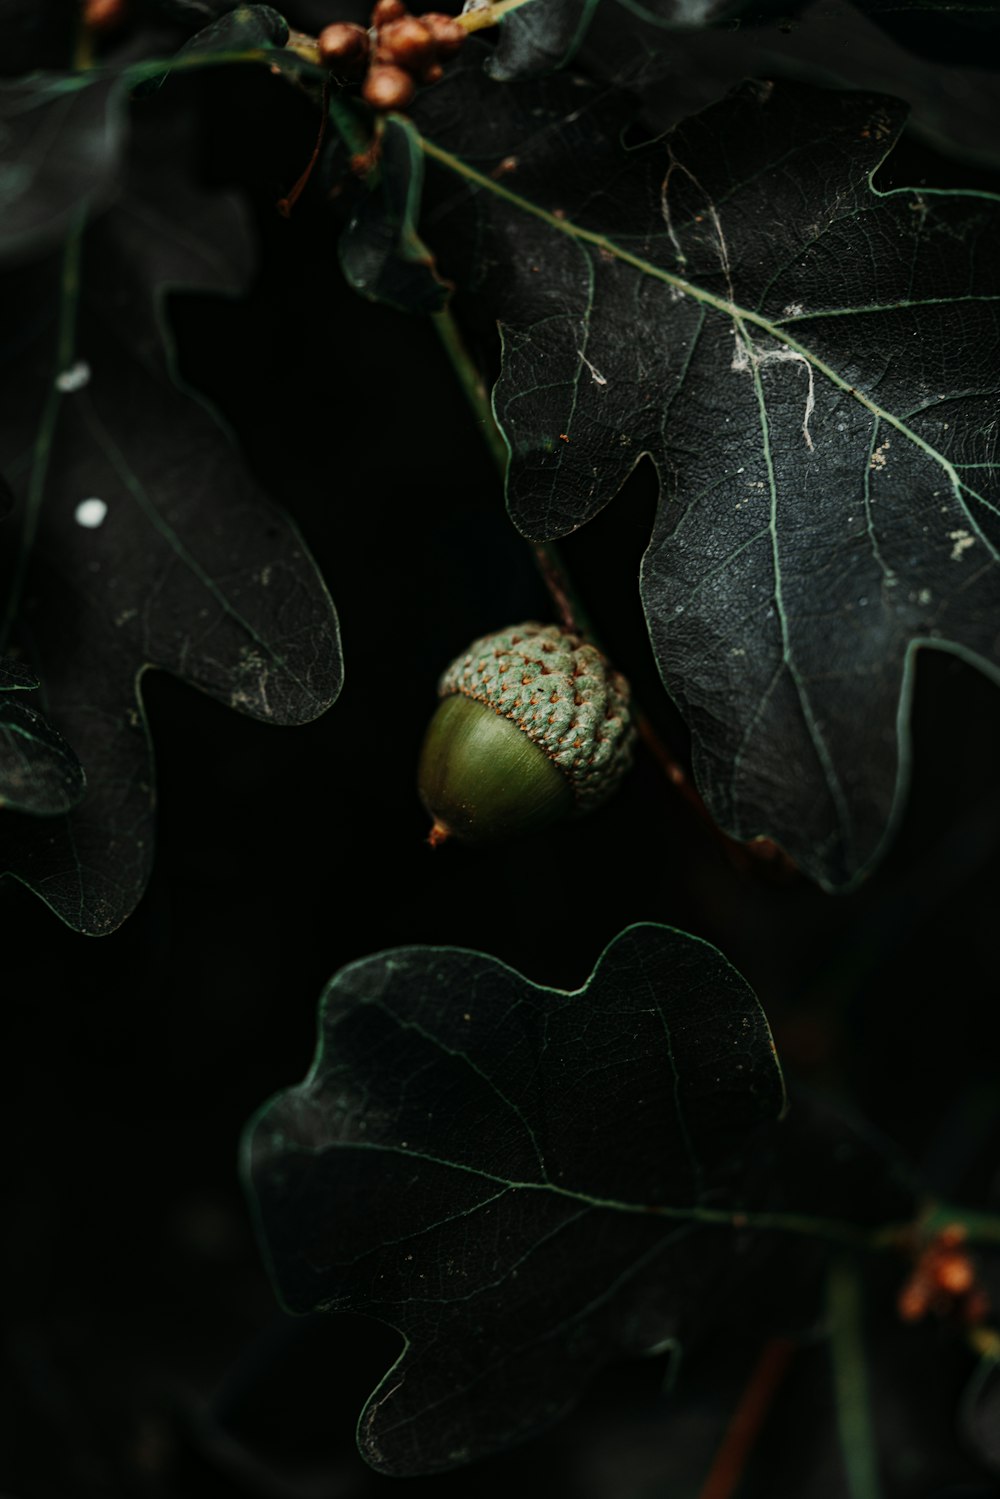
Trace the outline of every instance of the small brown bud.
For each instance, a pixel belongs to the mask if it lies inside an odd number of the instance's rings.
[[[436,49],[434,39],[429,29],[419,20],[410,15],[381,27],[378,37],[377,61],[393,64],[411,71],[417,71],[434,62]]]
[[[939,1288],[954,1296],[963,1295],[972,1289],[975,1281],[975,1273],[971,1262],[965,1254],[952,1251],[941,1256],[935,1267],[935,1281]]]
[[[443,76],[443,67],[438,63],[434,62],[422,70],[420,77],[422,84],[432,84],[438,82]]]
[[[897,1307],[899,1318],[905,1322],[914,1322],[922,1320],[928,1312],[931,1299],[929,1289],[921,1277],[915,1275],[902,1288],[898,1296]]]
[[[426,13],[418,18],[430,31],[436,44],[438,55],[443,58],[449,58],[457,53],[467,35],[465,28],[461,26],[455,18],[443,13]]]
[[[126,0],[85,0],[83,11],[83,22],[87,29],[96,33],[110,32],[123,23],[126,13]]]
[[[365,101],[375,109],[381,111],[405,108],[412,100],[416,91],[416,84],[411,74],[397,66],[378,64],[371,68],[366,78],[362,91]]]
[[[320,59],[323,64],[344,75],[360,77],[366,67],[369,53],[369,38],[366,29],[353,23],[334,23],[323,29],[318,36],[317,43]]]
[[[407,14],[406,8],[401,0],[376,0],[371,17],[371,23],[373,27],[380,28],[396,20],[400,19]]]

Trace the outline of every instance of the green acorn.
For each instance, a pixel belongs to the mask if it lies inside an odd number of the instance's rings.
[[[420,757],[418,783],[422,800],[433,820],[432,845],[452,836],[466,842],[491,843],[531,832],[559,818],[595,808],[611,794],[629,766],[634,733],[630,717],[628,684],[593,645],[559,626],[528,622],[477,639],[441,676],[438,691],[442,700],[427,730]]]

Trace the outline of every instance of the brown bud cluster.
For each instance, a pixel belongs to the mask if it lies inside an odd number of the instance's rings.
[[[95,33],[105,33],[116,29],[125,20],[127,7],[126,0],[84,0],[83,11],[83,21],[86,28]]]
[[[380,112],[407,108],[414,96],[417,85],[437,82],[443,75],[442,62],[456,55],[467,32],[452,16],[434,11],[418,17],[409,12],[402,0],[376,0],[371,19],[371,31],[349,23],[337,23],[326,27],[317,40],[321,61],[339,76],[349,79],[363,79],[362,96],[371,107]]]
[[[965,1233],[961,1225],[952,1225],[945,1228],[923,1248],[910,1275],[900,1291],[897,1302],[898,1313],[902,1321],[913,1322],[921,1320],[929,1314],[955,1317],[966,1326],[975,1327],[989,1314],[989,1302],[984,1290],[978,1283],[974,1264],[964,1247]]]
[[[320,33],[317,42],[321,62],[343,78],[354,79],[362,77],[368,65],[370,46],[368,31],[363,27],[352,23],[336,23],[328,26]]]
[[[416,91],[416,83],[412,75],[401,67],[389,64],[375,64],[368,73],[362,91],[365,101],[379,112],[405,108],[412,100]]]

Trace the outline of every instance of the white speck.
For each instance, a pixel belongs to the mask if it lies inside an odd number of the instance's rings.
[[[920,604],[925,606],[931,602],[932,596],[932,591],[928,588],[922,588],[917,595],[918,601]]]
[[[108,512],[108,506],[101,498],[91,497],[80,502],[76,507],[74,517],[77,523],[84,528],[93,529],[100,527],[104,521]]]
[[[954,542],[951,554],[951,560],[956,561],[961,560],[963,553],[970,547],[975,544],[975,538],[962,528],[948,533],[948,538]]]
[[[85,361],[79,360],[56,377],[55,384],[57,389],[62,393],[71,393],[82,389],[89,383],[91,376],[90,365]]]

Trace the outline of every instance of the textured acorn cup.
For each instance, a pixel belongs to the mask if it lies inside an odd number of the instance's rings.
[[[557,626],[529,622],[479,639],[449,666],[438,685],[443,700],[426,731],[417,778],[422,799],[433,820],[432,843],[451,836],[466,842],[491,843],[530,833],[562,817],[597,806],[614,790],[629,764],[633,732],[629,716],[627,683],[592,645]]]

